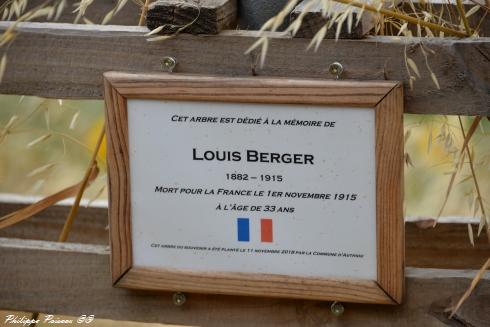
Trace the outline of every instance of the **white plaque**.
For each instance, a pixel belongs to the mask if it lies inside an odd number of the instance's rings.
[[[341,277],[376,279],[375,137],[373,108],[342,108],[305,105],[276,105],[205,102],[187,102],[128,99],[130,181],[133,251],[133,263],[138,266],[174,268],[201,271],[247,272],[317,277]]]

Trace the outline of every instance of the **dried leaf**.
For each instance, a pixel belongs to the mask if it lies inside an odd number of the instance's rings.
[[[175,36],[173,35],[164,35],[156,37],[146,39],[146,41],[151,42],[161,41],[169,39]]]
[[[308,51],[313,45],[314,47],[314,51],[317,51],[326,34],[327,30],[327,25],[324,25],[314,36],[311,40],[306,50]]]
[[[58,6],[56,12],[54,19],[56,21],[58,21],[63,11],[66,6],[66,0],[61,0],[61,1]]]
[[[7,56],[5,53],[2,57],[2,59],[0,61],[0,83],[2,82],[6,67],[7,61]]]
[[[165,26],[166,25],[162,25],[158,27],[145,34],[145,36],[150,36],[158,33],[162,31]]]
[[[406,31],[408,27],[408,23],[404,23],[400,28],[399,32],[398,32],[397,36],[399,36]]]
[[[252,52],[255,49],[261,45],[264,41],[265,37],[261,37],[248,48],[244,53],[244,54],[248,54]]]
[[[436,87],[436,88],[440,90],[440,85],[436,76],[432,71],[430,74],[432,80]]]
[[[467,11],[465,15],[468,18],[469,17],[475,13],[480,9],[480,5],[476,5],[471,8],[471,9]]]
[[[44,165],[33,170],[28,174],[27,173],[27,177],[32,177],[38,175],[51,169],[57,164],[53,163],[50,163],[45,165]]]
[[[83,22],[87,25],[94,25],[94,22],[85,17],[82,17]]]
[[[479,237],[486,223],[485,218],[483,215],[480,218],[480,220],[478,230],[477,236]]]
[[[9,11],[7,7],[5,7],[4,10],[2,17],[2,19],[0,20],[4,21],[6,20],[9,14]]]
[[[101,23],[103,25],[107,24],[113,17],[115,13],[115,9],[113,9],[109,11],[105,16]]]
[[[29,148],[39,143],[43,142],[51,137],[53,135],[50,133],[48,133],[34,140],[27,144],[27,148]]]
[[[77,111],[73,116],[70,123],[69,128],[70,129],[72,130],[75,129],[77,121],[78,121],[78,116],[79,118],[80,111]]]
[[[7,124],[5,125],[4,130],[8,130],[18,119],[18,117],[19,116],[15,115],[13,116],[12,116]]]
[[[414,72],[417,76],[419,78],[421,77],[420,73],[416,64],[414,60],[408,57],[406,59],[407,63],[409,66]]]
[[[472,227],[470,223],[467,224],[468,228],[468,234],[470,241],[471,244],[474,248],[474,238],[473,231]]]

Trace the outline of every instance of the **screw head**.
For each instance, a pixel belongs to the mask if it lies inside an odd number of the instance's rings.
[[[330,74],[334,75],[338,80],[340,76],[341,76],[344,70],[344,69],[341,63],[337,62],[333,62],[335,63],[330,64],[329,69]]]
[[[165,56],[161,61],[161,65],[162,69],[168,72],[172,72],[174,69],[177,63],[176,59],[175,58],[170,56]]]
[[[178,306],[182,306],[186,301],[186,297],[183,293],[179,292],[173,294],[172,298],[174,305]]]
[[[344,312],[345,311],[344,307],[341,303],[337,302],[333,302],[331,306],[331,311],[334,316],[341,316]]]

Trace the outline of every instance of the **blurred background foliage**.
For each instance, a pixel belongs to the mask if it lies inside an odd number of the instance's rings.
[[[0,193],[9,193],[35,195],[48,195],[80,181],[87,167],[104,119],[104,103],[100,100],[60,100],[4,95],[0,95],[0,131],[10,124],[7,135],[0,135]],[[436,217],[444,201],[451,175],[454,170],[464,140],[457,116],[405,115],[405,216]],[[467,217],[480,216],[474,184],[466,156],[465,163],[457,176],[447,204],[441,215]],[[470,142],[472,157],[486,212],[490,212],[488,205],[490,197],[490,127],[489,119],[483,119]],[[98,159],[101,170],[98,179],[85,191],[85,197],[91,200],[107,197],[105,161],[105,146],[103,146]],[[466,132],[472,121],[472,117],[461,117]]]

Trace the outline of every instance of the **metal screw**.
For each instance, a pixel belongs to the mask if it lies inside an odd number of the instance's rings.
[[[344,70],[344,69],[341,63],[337,62],[333,62],[329,67],[329,72],[333,75],[334,75],[336,79],[339,79],[342,74]]]
[[[178,292],[173,294],[172,298],[174,305],[178,306],[182,306],[186,301],[186,297],[185,294],[181,293],[182,292]]]
[[[162,69],[166,71],[171,73],[174,69],[177,64],[177,60],[173,57],[169,56],[165,56],[161,61],[161,65]]]
[[[344,306],[339,302],[336,301],[332,303],[331,307],[331,311],[334,316],[341,316],[344,312]]]

